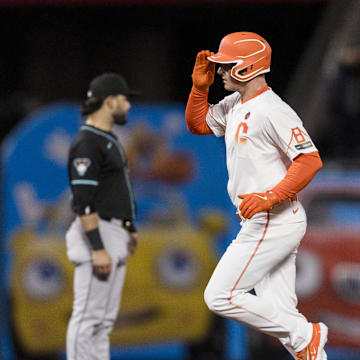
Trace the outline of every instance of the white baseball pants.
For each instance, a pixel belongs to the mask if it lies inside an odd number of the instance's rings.
[[[210,310],[224,317],[238,321],[254,328],[264,333],[277,337],[295,358],[295,352],[302,350],[311,341],[312,331],[312,326],[297,309],[297,298],[295,292],[295,281],[296,273],[295,262],[297,250],[306,229],[306,217],[302,206],[297,202],[297,211],[288,205],[281,206],[281,211],[273,214],[269,212],[263,216],[264,221],[260,221],[259,218],[244,221],[240,232],[228,247],[218,264],[206,288],[204,296],[206,303]],[[255,288],[256,296],[248,292]]]
[[[67,253],[70,260],[75,264],[74,285],[74,298],[72,315],[68,325],[66,341],[66,350],[67,360],[110,360],[110,349],[109,334],[112,329],[118,313],[126,269],[126,259],[128,255],[127,244],[129,240],[129,233],[123,228],[120,220],[113,220],[109,222],[99,219],[99,229],[105,248],[109,253],[112,259],[112,272],[106,281],[101,281],[94,275],[91,260],[91,251],[81,227],[80,219],[78,217],[70,227],[66,235]]]

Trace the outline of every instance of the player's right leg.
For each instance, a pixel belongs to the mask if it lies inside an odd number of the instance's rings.
[[[297,328],[309,327],[310,325],[307,320],[297,309],[297,298],[295,292],[296,266],[295,264],[297,249],[294,249],[292,253],[277,266],[255,286],[255,291],[257,296],[266,299],[274,304],[275,306],[288,314],[288,316],[292,317],[297,324]],[[281,338],[280,341],[293,357],[295,360],[296,358],[295,352],[290,343],[290,338]]]
[[[256,295],[269,301],[273,302],[274,306],[275,306],[283,311],[297,323],[297,328],[299,329],[311,326],[312,327],[318,327],[318,324],[310,324],[307,320],[297,309],[297,299],[295,291],[296,269],[296,257],[297,249],[293,249],[295,250],[281,263],[277,266],[255,286]],[[324,350],[321,350],[326,341],[327,333],[327,329],[322,326],[322,332],[320,337],[322,337],[321,343],[319,340],[320,351],[318,351],[321,356],[319,359],[326,360],[326,354]],[[290,338],[281,338],[279,339],[286,349],[290,352],[294,359],[297,359],[296,354],[291,345]]]

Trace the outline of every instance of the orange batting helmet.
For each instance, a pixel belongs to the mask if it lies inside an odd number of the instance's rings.
[[[221,41],[218,52],[207,59],[213,62],[224,64],[235,63],[231,70],[231,76],[236,80],[244,82],[250,80],[259,75],[270,71],[271,55],[271,48],[265,39],[256,33],[248,32],[237,32],[226,35]]]

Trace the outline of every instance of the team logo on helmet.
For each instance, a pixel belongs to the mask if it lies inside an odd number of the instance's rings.
[[[73,160],[73,164],[77,171],[79,175],[79,176],[83,176],[86,172],[88,168],[91,164],[91,160],[88,158],[76,158]]]

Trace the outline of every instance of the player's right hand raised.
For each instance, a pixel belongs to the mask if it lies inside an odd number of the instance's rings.
[[[206,58],[214,54],[208,50],[201,50],[197,55],[192,75],[193,84],[195,88],[201,91],[208,91],[209,87],[213,84],[215,75],[215,64]]]
[[[111,258],[109,254],[105,249],[100,249],[102,250],[93,250],[92,253],[92,262],[94,274],[101,280],[107,280],[108,277],[111,271],[112,262]]]

